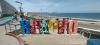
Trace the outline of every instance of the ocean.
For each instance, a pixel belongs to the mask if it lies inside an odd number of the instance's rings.
[[[48,15],[53,16],[58,16],[67,17],[74,18],[87,19],[100,20],[100,13],[52,13]]]

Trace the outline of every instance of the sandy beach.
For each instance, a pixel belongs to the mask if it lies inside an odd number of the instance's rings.
[[[79,26],[77,27],[81,27],[88,28],[96,30],[100,30],[100,22],[96,22],[86,21],[77,21],[79,22]]]

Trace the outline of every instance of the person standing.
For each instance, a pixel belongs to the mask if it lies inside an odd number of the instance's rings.
[[[18,20],[17,17],[18,13],[16,11],[14,15],[16,22]]]

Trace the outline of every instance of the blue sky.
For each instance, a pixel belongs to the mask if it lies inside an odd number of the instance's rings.
[[[21,0],[23,2],[23,6],[24,12],[42,12],[40,11],[45,12],[53,12],[66,13],[93,13],[100,12],[100,0]],[[18,9],[18,8],[20,5],[14,2],[17,1],[15,0],[7,0],[9,3]],[[16,0],[18,1],[20,1],[20,0]]]

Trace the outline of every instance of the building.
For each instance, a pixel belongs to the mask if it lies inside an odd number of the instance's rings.
[[[0,18],[1,16],[2,11],[1,8],[1,2],[0,4]]]
[[[0,0],[0,17],[7,16],[14,15],[15,11],[16,12],[18,11],[11,5],[6,1],[4,0]]]

